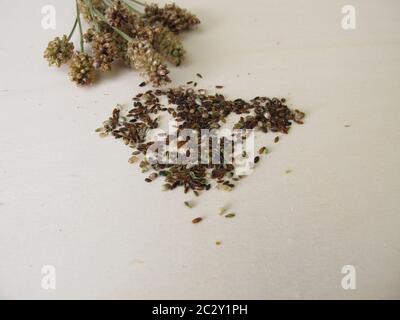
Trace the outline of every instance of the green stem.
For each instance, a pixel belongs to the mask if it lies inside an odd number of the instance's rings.
[[[122,0],[122,2],[124,2],[128,8],[135,12],[136,14],[141,15],[142,15],[142,13],[134,8],[131,3],[130,3],[126,0]]]
[[[80,34],[80,43],[81,51],[83,54],[84,50],[84,41],[83,36],[82,25],[80,16],[80,12],[78,3],[76,0],[76,4],[77,16],[78,22]]]
[[[92,19],[93,24],[94,24],[97,31],[101,30],[100,29],[98,22],[95,17],[93,11],[94,9],[93,4],[91,0],[84,0],[85,4],[89,7],[90,15]]]
[[[146,6],[146,4],[141,2],[137,0],[128,0],[131,1],[137,4],[142,6]]]
[[[71,40],[73,34],[74,34],[76,27],[78,23],[78,16],[75,20],[73,27],[68,37],[68,41],[70,41],[70,38]]]

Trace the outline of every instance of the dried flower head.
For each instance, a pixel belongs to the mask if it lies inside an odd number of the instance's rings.
[[[196,16],[185,9],[181,8],[175,4],[166,4],[162,9],[156,4],[149,4],[151,5],[146,5],[145,10],[144,18],[147,19],[151,23],[160,23],[174,32],[178,33],[182,31],[188,30],[201,22]]]
[[[126,7],[120,0],[115,0],[112,5],[108,7],[105,11],[105,15],[109,24],[113,27],[118,29],[128,34],[129,34],[132,27],[133,22],[136,16],[130,12]]]
[[[179,66],[184,59],[185,51],[181,42],[176,35],[167,28],[162,26],[158,26],[154,28],[154,36],[153,45],[156,50],[169,61],[177,66]]]
[[[76,52],[73,56],[70,64],[69,71],[70,79],[78,85],[81,86],[88,85],[92,83],[94,79],[94,75],[93,58],[86,53],[82,53]]]
[[[74,48],[73,43],[69,41],[66,35],[61,38],[57,37],[49,43],[44,53],[44,58],[48,60],[50,66],[55,64],[58,68],[63,64],[68,62],[71,58],[73,54]]]
[[[150,82],[152,82],[154,86],[158,86],[171,82],[170,78],[168,77],[169,71],[165,64],[162,61],[160,56],[154,49],[152,45],[149,41],[142,40],[138,41],[133,41],[128,44],[127,57],[130,63],[131,67],[143,71],[147,76]]]
[[[92,39],[92,47],[94,62],[94,67],[102,70],[103,71],[111,71],[111,65],[118,56],[118,48],[114,33],[108,32],[95,32]]]
[[[80,12],[86,21],[90,22],[94,20],[93,19],[89,6],[87,5],[85,0],[78,0],[78,4]],[[104,13],[106,6],[103,0],[89,0],[94,8],[102,13]]]

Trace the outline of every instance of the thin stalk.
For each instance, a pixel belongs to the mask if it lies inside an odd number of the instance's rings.
[[[76,27],[78,23],[78,16],[75,20],[73,27],[68,37],[68,41],[70,41],[70,38],[71,40],[73,34],[74,34]]]
[[[80,43],[81,51],[83,54],[84,50],[84,41],[83,36],[82,25],[80,16],[80,12],[78,3],[76,0],[76,4],[77,16],[78,22],[80,34]]]
[[[137,0],[128,0],[131,1],[137,4],[142,6],[146,6],[146,4],[141,2]]]
[[[101,30],[100,29],[98,22],[95,17],[93,13],[93,8],[94,10],[93,4],[91,0],[84,0],[85,4],[89,7],[90,15],[97,31]]]
[[[124,2],[128,8],[135,12],[136,14],[141,15],[142,15],[142,13],[133,7],[131,3],[130,3],[126,0],[122,0],[122,2]]]

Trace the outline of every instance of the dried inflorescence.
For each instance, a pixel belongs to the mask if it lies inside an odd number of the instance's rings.
[[[72,57],[74,51],[74,47],[73,43],[69,41],[65,34],[62,38],[56,37],[54,40],[50,41],[44,53],[44,58],[48,61],[50,66],[55,64],[58,68],[63,64],[67,63]]]
[[[103,71],[111,71],[111,65],[118,57],[118,46],[115,35],[110,32],[95,32],[92,39],[92,47],[94,63],[94,67]]]
[[[120,0],[115,0],[111,6],[106,9],[105,14],[107,21],[109,25],[122,31],[129,34],[135,19],[135,15],[131,13],[128,9]]]
[[[194,26],[200,23],[200,20],[196,16],[185,9],[181,8],[175,4],[166,4],[162,9],[156,4],[150,4],[145,6],[145,11],[144,18],[148,20],[151,23],[159,23],[167,27],[172,31],[177,33],[191,29]]]
[[[183,60],[185,55],[185,51],[181,42],[177,36],[172,32],[168,28],[160,26],[156,26],[154,29],[154,36],[153,45],[156,50],[164,57],[169,61],[177,66],[181,64]]]
[[[81,53],[85,52],[84,43],[91,46],[92,58],[85,61],[93,61],[93,67],[102,71],[109,71],[115,61],[122,60],[129,66],[142,71],[153,86],[159,86],[170,82],[169,73],[166,61],[178,66],[184,61],[185,51],[181,42],[176,34],[180,31],[187,30],[200,22],[194,15],[174,4],[165,6],[161,8],[156,5],[140,5],[138,1],[114,0],[77,0],[77,20],[69,37],[57,38],[50,43],[45,53],[45,58],[52,64],[60,65],[67,62],[71,59],[74,48],[68,39],[72,36],[79,21],[79,30],[81,30],[80,15],[83,15],[90,25],[86,32],[81,32]],[[81,85],[76,69],[77,59],[75,56],[71,79]],[[90,71],[87,83],[95,79]]]
[[[134,97],[134,107],[122,117],[120,109],[114,109],[112,116],[104,123],[104,127],[97,130],[102,135],[110,134],[117,139],[121,139],[134,150],[129,162],[134,164],[142,156],[139,166],[143,172],[151,172],[146,181],[151,182],[158,177],[164,177],[165,183],[162,187],[163,191],[172,190],[180,186],[183,187],[185,193],[192,189],[197,196],[201,190],[209,190],[214,181],[217,188],[229,192],[243,176],[237,175],[235,163],[224,162],[226,151],[223,139],[221,139],[218,151],[209,148],[209,161],[183,163],[167,162],[148,162],[149,150],[157,141],[150,139],[148,134],[151,129],[158,128],[160,114],[167,113],[176,121],[178,133],[186,129],[195,130],[199,135],[199,139],[194,148],[199,149],[202,143],[200,135],[203,129],[218,129],[226,122],[226,118],[232,114],[240,115],[239,121],[235,124],[234,128],[258,129],[265,133],[270,132],[287,134],[293,122],[303,124],[304,113],[298,110],[292,110],[287,107],[284,99],[257,97],[250,101],[246,101],[242,99],[228,100],[222,94],[208,95],[203,89],[197,90],[186,87],[179,87],[166,90],[149,90]],[[167,140],[167,146],[176,141],[178,149],[184,146],[188,141],[179,140],[173,135],[168,135]],[[261,155],[267,155],[269,150],[265,147],[261,147],[253,161],[258,164]],[[222,160],[217,163],[210,161],[216,151]],[[168,103],[162,103],[166,97]],[[248,157],[244,151],[242,157]],[[235,142],[231,139],[229,143]]]
[[[94,79],[94,75],[93,58],[85,53],[78,53],[78,52],[73,55],[70,65],[69,70],[70,79],[78,85],[81,86],[85,86],[93,83]]]
[[[142,41],[133,41],[128,44],[127,56],[129,60],[132,67],[143,72],[148,78],[148,80],[157,86],[165,84],[171,81],[169,77],[168,78],[169,71],[166,66],[162,61],[159,53],[157,53],[149,41],[144,40]]]
[[[103,0],[79,0],[77,1],[79,8],[80,12],[84,18],[87,22],[93,22],[93,18],[94,16],[91,11],[90,5],[95,9],[102,13],[104,13],[105,9],[106,9],[106,5]],[[99,20],[96,18],[95,16],[95,20]]]

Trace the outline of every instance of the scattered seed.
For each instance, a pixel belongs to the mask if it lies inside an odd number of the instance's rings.
[[[139,157],[143,155],[146,160],[148,149],[156,142],[150,139],[149,131],[158,128],[161,115],[165,113],[176,122],[178,130],[191,129],[199,132],[203,129],[219,129],[229,116],[233,114],[239,115],[239,119],[234,125],[234,129],[240,129],[247,130],[258,129],[264,133],[288,133],[293,123],[302,123],[305,114],[298,110],[291,110],[284,103],[282,99],[258,96],[248,102],[242,99],[230,100],[220,93],[211,94],[202,89],[196,89],[192,87],[180,87],[176,88],[148,90],[138,94],[133,98],[133,107],[129,110],[118,107],[113,110],[111,115],[97,131],[103,136],[111,135],[133,149],[129,163],[138,161],[141,172],[151,172],[146,181],[151,182],[158,176],[162,176],[165,181],[162,190],[172,190],[180,188],[186,193],[192,190],[197,197],[204,190],[210,190],[212,181],[216,182],[216,188],[225,191],[231,191],[235,186],[234,182],[238,182],[243,176],[234,176],[235,164],[193,163],[183,165],[170,163],[166,164],[144,160],[140,161]],[[181,148],[185,142],[175,140],[173,135],[165,135],[166,144],[178,144]],[[246,135],[234,136],[230,139],[232,143],[239,138],[245,139]],[[269,151],[264,147],[259,150],[260,155]],[[224,142],[219,150],[225,156]],[[260,159],[259,155],[253,159],[257,163]],[[170,157],[167,150],[163,156]],[[166,104],[160,101],[166,97]],[[245,151],[242,156],[249,157]],[[187,151],[191,155],[190,150],[180,150]]]
[[[184,203],[186,207],[191,208],[195,207],[194,206],[194,204],[193,203],[189,201],[185,201]]]
[[[128,162],[132,164],[136,162],[137,162],[138,158],[138,157],[133,155],[133,156],[130,157],[128,161]]]
[[[219,215],[224,215],[226,212],[226,208],[225,207],[221,207],[220,209],[219,207]]]
[[[290,170],[286,170],[285,173],[288,174],[292,172],[292,170],[288,169]]]
[[[263,154],[267,154],[268,152],[268,151],[267,147],[264,146],[259,149],[259,153],[260,155]]]
[[[216,89],[222,89],[225,87],[221,85],[216,85],[216,87],[215,85]]]
[[[345,125],[346,128],[351,127],[351,125],[347,125],[349,124]]]
[[[274,140],[274,143],[278,143],[280,139],[279,135],[278,137],[277,135]]]
[[[199,73],[195,74],[198,76],[196,77],[203,78],[201,74]]]
[[[139,85],[139,87],[143,87],[146,86],[147,83],[144,81],[145,82],[141,82]]]
[[[224,216],[227,218],[233,218],[237,215],[234,213],[230,213]]]
[[[194,224],[196,224],[202,221],[204,219],[200,217],[197,218],[193,219],[192,222]]]
[[[220,241],[216,241],[216,245],[218,246],[221,245],[222,242]]]

